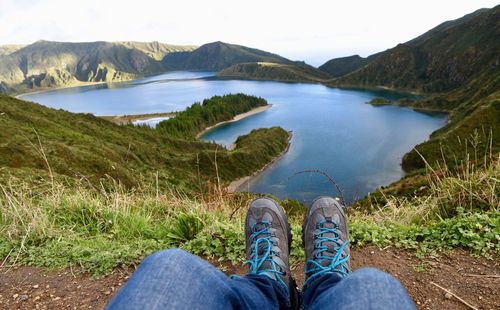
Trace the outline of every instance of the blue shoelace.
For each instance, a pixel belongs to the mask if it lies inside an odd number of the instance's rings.
[[[308,260],[306,263],[305,272],[307,279],[304,284],[305,285],[318,276],[330,272],[334,272],[338,274],[342,277],[344,277],[348,275],[350,271],[346,264],[349,260],[349,255],[344,255],[344,250],[348,244],[347,240],[343,242],[340,238],[337,225],[333,220],[323,220],[316,225],[319,231],[314,234],[316,255],[313,259]],[[333,242],[334,246],[333,249],[336,255],[330,256],[323,255],[324,252],[329,250],[329,246],[322,244],[326,242]],[[333,224],[333,228],[324,227],[325,222]],[[333,234],[334,237],[325,237],[326,234]],[[323,266],[325,260],[330,262],[327,265]]]
[[[287,284],[282,279],[280,276],[285,274],[280,270],[285,270],[285,268],[277,263],[273,258],[278,255],[273,249],[274,242],[270,239],[274,236],[269,232],[270,224],[268,221],[262,221],[254,224],[252,228],[253,233],[251,235],[252,241],[252,250],[250,259],[245,263],[250,265],[250,274],[265,275],[274,280],[278,280],[286,288],[288,288]],[[265,268],[263,265],[268,262],[270,267]],[[263,226],[257,230],[257,225]]]

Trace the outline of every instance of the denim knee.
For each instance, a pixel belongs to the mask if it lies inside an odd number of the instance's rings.
[[[169,266],[174,265],[178,266],[178,265],[184,263],[185,261],[187,266],[189,261],[191,266],[194,257],[193,255],[181,249],[177,248],[171,248],[173,249],[168,249],[155,252],[155,253],[151,254],[144,259],[141,265],[153,265],[157,268],[169,268]]]
[[[360,281],[364,282],[368,281],[377,282],[386,282],[384,281],[394,282],[394,284],[400,284],[398,280],[396,280],[393,276],[378,269],[370,267],[367,267],[358,269],[354,272],[348,277],[350,281]]]

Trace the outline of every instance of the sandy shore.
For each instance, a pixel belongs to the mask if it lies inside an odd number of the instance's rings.
[[[221,122],[214,125],[206,128],[202,131],[196,135],[196,139],[201,137],[209,131],[217,127],[227,123],[235,122],[240,120],[258,113],[264,112],[272,107],[272,104],[268,104],[268,105],[255,108],[245,113],[239,114],[235,116],[232,120]]]
[[[250,182],[251,180],[258,176],[274,164],[286,154],[290,148],[292,136],[293,136],[292,131],[289,131],[288,134],[289,134],[288,139],[288,144],[285,150],[282,152],[263,167],[255,172],[251,175],[250,176],[246,176],[231,182],[226,188],[227,192],[229,193],[233,193],[238,191],[244,186]]]

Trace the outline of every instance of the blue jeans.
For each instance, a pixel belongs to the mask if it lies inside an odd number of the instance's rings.
[[[288,292],[280,283],[265,276],[252,275],[236,278],[230,278],[213,266],[200,258],[179,249],[171,249],[155,253],[146,258],[129,280],[108,305],[106,309],[268,309],[289,308]],[[372,268],[364,268],[343,279],[333,273],[320,276],[303,289],[303,309],[415,309],[414,304],[401,284],[390,275]]]

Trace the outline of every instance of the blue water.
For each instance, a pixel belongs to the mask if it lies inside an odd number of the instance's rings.
[[[317,170],[327,173],[342,189],[345,200],[349,202],[364,196],[378,187],[397,180],[404,175],[400,165],[402,156],[417,144],[428,139],[430,133],[444,125],[447,119],[444,114],[419,113],[407,108],[391,106],[373,106],[365,103],[374,97],[399,98],[404,95],[383,91],[378,92],[329,88],[322,85],[263,81],[217,80],[205,78],[214,74],[210,72],[173,72],[133,82],[80,87],[23,96],[23,99],[34,101],[55,108],[60,108],[74,112],[89,112],[97,115],[136,114],[177,111],[182,110],[194,102],[216,95],[241,92],[265,98],[273,105],[270,109],[237,122],[226,124],[207,133],[202,139],[215,141],[229,147],[238,136],[260,127],[280,126],[293,133],[290,149],[283,157],[263,173],[244,186],[244,190],[262,193],[270,193],[282,198],[291,197],[307,203],[319,195],[340,195],[327,178],[319,173],[306,171]]]

